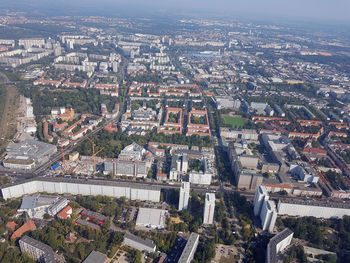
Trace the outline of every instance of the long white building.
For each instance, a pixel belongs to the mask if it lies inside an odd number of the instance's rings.
[[[120,182],[100,180],[88,180],[90,181],[76,179],[56,178],[34,178],[27,181],[6,185],[0,187],[3,199],[15,198],[30,194],[43,192],[61,194],[86,195],[104,195],[114,197],[125,197],[134,200],[144,200],[156,202],[160,202],[160,188],[154,186],[144,185],[137,187],[125,182]]]
[[[205,204],[203,216],[203,224],[211,224],[213,223],[215,208],[215,194],[213,193],[206,193],[205,200]]]
[[[350,216],[350,204],[345,203],[330,201],[300,200],[302,199],[280,199],[278,202],[277,207],[275,201],[269,200],[269,196],[265,186],[259,186],[256,192],[254,200],[254,214],[260,217],[262,229],[267,231],[272,232],[278,215],[283,215],[304,217],[309,216],[326,219],[341,218],[346,215]]]
[[[181,185],[179,197],[179,201],[178,210],[186,210],[188,208],[188,204],[190,195],[190,183],[188,182],[183,182]]]
[[[337,218],[341,218],[345,215],[350,216],[350,205],[346,203],[338,202],[312,201],[314,200],[307,201],[296,199],[291,200],[281,199],[277,205],[277,210],[279,215],[283,215],[298,216],[302,217],[307,216],[312,216],[318,218],[333,219]]]

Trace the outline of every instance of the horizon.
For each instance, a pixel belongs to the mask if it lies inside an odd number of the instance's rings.
[[[157,14],[173,16],[180,16],[186,14],[186,16],[213,17],[217,16],[222,17],[232,17],[232,19],[275,20],[281,21],[286,20],[303,23],[313,23],[350,24],[350,16],[348,16],[348,10],[350,10],[350,1],[342,0],[338,0],[330,2],[326,0],[308,0],[306,3],[302,0],[294,0],[293,2],[273,0],[218,0],[214,2],[207,0],[193,0],[189,2],[184,0],[173,1],[171,0],[151,0],[146,2],[138,0],[130,0],[126,3],[121,0],[102,0],[98,2],[90,0],[60,0],[53,2],[45,0],[36,0],[32,1],[24,0],[19,0],[15,2],[11,0],[4,0],[3,9],[8,9],[33,13],[43,13],[46,15],[80,15],[87,16],[91,15],[118,16],[138,16],[142,15],[147,16]]]

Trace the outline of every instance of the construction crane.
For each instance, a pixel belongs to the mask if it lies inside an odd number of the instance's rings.
[[[104,147],[97,152],[95,154],[95,145],[94,143],[90,138],[86,137],[92,144],[93,152],[93,165],[94,173],[96,173],[96,163],[95,156],[99,153],[104,149]]]

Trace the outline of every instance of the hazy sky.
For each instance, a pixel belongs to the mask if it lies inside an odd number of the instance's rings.
[[[105,11],[109,13],[113,10],[117,13],[127,11],[140,13],[144,12],[148,14],[161,11],[170,13],[207,13],[216,14],[235,15],[239,14],[247,18],[256,16],[270,18],[271,16],[292,18],[299,19],[322,20],[350,22],[350,0],[1,0],[5,2],[2,6],[15,5],[25,7],[29,6],[32,11],[36,9],[50,9],[51,12],[55,10],[62,12],[67,11],[71,11],[80,12],[83,16],[85,11],[94,11],[100,15]]]

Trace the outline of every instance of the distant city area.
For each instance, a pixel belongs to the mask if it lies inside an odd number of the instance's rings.
[[[123,263],[178,262],[182,263],[231,262],[350,262],[350,36],[328,28],[302,27],[285,22],[276,24],[200,18],[172,18],[165,22],[156,18],[121,18],[97,16],[45,16],[41,14],[0,10],[0,262],[87,263]]]

